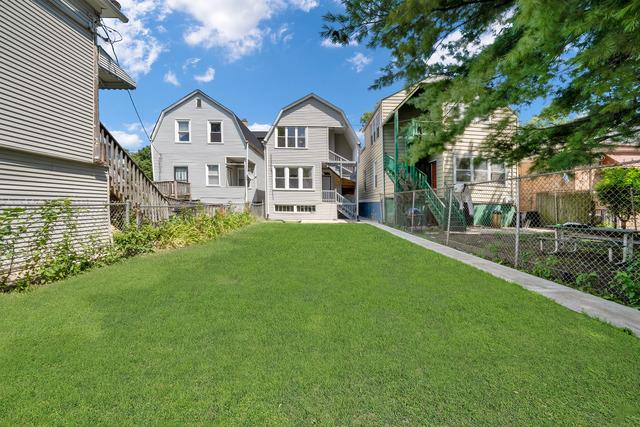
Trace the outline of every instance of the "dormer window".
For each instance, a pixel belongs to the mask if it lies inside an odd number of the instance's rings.
[[[200,109],[201,107],[202,109],[202,100],[200,98],[196,98],[196,108]]]

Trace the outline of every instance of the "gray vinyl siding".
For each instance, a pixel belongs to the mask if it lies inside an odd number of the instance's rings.
[[[165,113],[158,127],[153,143],[154,150],[154,181],[168,181],[174,179],[174,166],[187,166],[192,198],[209,203],[245,203],[245,187],[231,187],[227,181],[226,157],[246,158],[246,144],[234,118],[230,113],[201,97],[203,108],[196,108],[196,100],[199,96],[195,95]],[[249,201],[262,202],[264,197],[264,160],[262,155],[249,148],[249,160],[255,163],[256,179],[249,190]],[[175,143],[175,126],[178,119],[191,120],[191,143]],[[223,144],[208,144],[208,121],[222,121]],[[218,164],[220,172],[220,186],[207,186],[206,173],[208,164]]]
[[[95,121],[96,101],[96,49],[91,31],[61,12],[53,3],[42,0],[1,2],[0,15],[0,82],[0,146],[61,158],[91,163],[93,159],[93,147],[96,125]]]
[[[33,230],[38,226],[37,216],[38,208],[45,200],[68,199],[72,203],[77,228],[73,236],[80,246],[93,240],[105,243],[109,241],[111,232],[109,214],[108,197],[109,191],[107,169],[102,166],[73,161],[53,160],[49,157],[11,150],[0,147],[0,210],[10,207],[18,207],[26,210],[24,216],[37,214],[29,221],[30,225],[29,230]],[[32,234],[28,230],[21,238],[18,244],[18,264],[22,258],[22,253],[30,248]],[[61,235],[63,228],[53,230],[52,236],[54,241]]]
[[[323,165],[329,158],[330,134],[329,128],[350,128],[349,124],[344,122],[339,112],[314,98],[310,98],[303,102],[283,111],[279,119],[273,126],[294,126],[307,128],[307,147],[303,149],[281,148],[276,147],[276,132],[272,132],[266,143],[266,193],[269,219],[304,219],[335,220],[338,216],[335,203],[322,203],[322,187]],[[273,179],[273,168],[276,166],[304,167],[308,166],[313,167],[313,190],[289,190],[275,189]],[[275,204],[292,205],[316,205],[316,213],[287,213],[275,212]],[[352,151],[352,157],[357,154]]]

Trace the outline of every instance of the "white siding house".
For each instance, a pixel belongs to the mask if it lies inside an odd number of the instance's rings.
[[[343,111],[334,105],[314,94],[310,94],[285,107],[280,111],[265,139],[266,214],[269,219],[300,220],[334,220],[340,217],[353,218],[357,217],[357,175],[358,139]]]
[[[174,181],[190,183],[191,198],[208,203],[255,203],[264,201],[264,153],[263,145],[236,114],[201,91],[196,90],[162,111],[152,133],[152,157],[154,181]]]

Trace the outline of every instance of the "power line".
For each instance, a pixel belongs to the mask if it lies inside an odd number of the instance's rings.
[[[159,154],[158,150],[153,146],[152,140],[144,124],[136,104],[134,100],[130,89],[126,89],[129,98],[137,118],[142,129],[149,142],[150,147],[155,150]],[[112,51],[117,65],[120,66],[119,60],[114,46],[114,42],[111,38],[110,31],[112,31],[120,35],[120,42],[122,39],[122,37],[117,30],[111,28],[105,25],[102,19],[100,19],[100,26],[105,30],[106,40],[103,36],[101,38],[106,41],[108,41]]]

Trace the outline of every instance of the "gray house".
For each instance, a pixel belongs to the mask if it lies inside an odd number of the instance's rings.
[[[173,181],[190,183],[190,198],[208,203],[256,203],[264,201],[264,146],[235,113],[200,90],[195,90],[161,112],[152,132],[152,157],[154,181],[161,182]]]
[[[356,219],[358,198],[357,181],[358,139],[343,111],[329,102],[314,94],[309,94],[282,109],[265,138],[265,156],[266,214],[269,219],[316,220],[333,220],[341,218]]]
[[[103,210],[88,210],[79,220],[79,232],[93,233],[99,230],[109,236],[109,215],[108,211],[109,191],[108,166],[95,156],[95,148],[101,129],[98,111],[99,89],[132,89],[136,87],[132,79],[110,59],[96,43],[96,29],[100,18],[116,18],[127,21],[118,4],[109,0],[21,0],[17,1],[3,1],[0,10],[0,26],[3,30],[0,39],[0,171],[0,203],[7,205],[61,198],[67,198],[76,203],[102,204]]]

